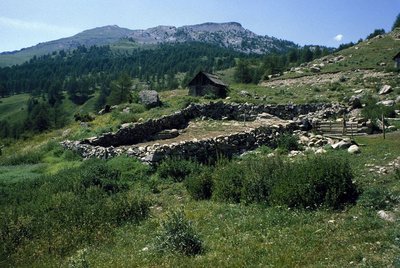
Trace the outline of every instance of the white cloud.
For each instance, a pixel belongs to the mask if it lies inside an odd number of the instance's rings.
[[[344,36],[341,34],[337,34],[339,35],[336,35],[333,39],[338,42],[342,41],[342,40]]]
[[[23,30],[40,32],[44,32],[56,34],[69,35],[79,32],[79,29],[77,29],[69,27],[65,27],[49,24],[38,22],[31,21],[27,21],[11,18],[0,16],[0,26],[5,27],[11,28],[17,30]]]

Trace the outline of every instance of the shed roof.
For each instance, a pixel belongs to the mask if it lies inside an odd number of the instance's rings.
[[[398,52],[393,58],[394,61],[395,59],[400,58],[400,52]]]
[[[203,72],[203,74],[207,76],[213,83],[227,87],[228,85],[223,82],[217,75],[212,74]]]
[[[228,87],[228,85],[221,80],[217,75],[212,74],[201,71],[193,78],[193,80],[188,84],[190,85],[195,78],[202,74],[208,78],[208,79],[214,83],[214,84],[219,85],[226,87]]]

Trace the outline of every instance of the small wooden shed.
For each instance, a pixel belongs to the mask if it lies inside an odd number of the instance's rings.
[[[223,98],[227,97],[228,89],[228,85],[223,82],[218,76],[201,71],[188,83],[189,91],[189,95],[195,96],[199,96],[212,95],[216,97]]]
[[[394,65],[395,68],[400,69],[400,52],[396,54],[393,58],[394,62],[395,62]]]

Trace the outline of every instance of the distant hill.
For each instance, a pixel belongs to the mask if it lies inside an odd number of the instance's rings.
[[[73,36],[39,44],[31,47],[22,49],[18,51],[0,53],[0,67],[10,66],[16,64],[20,64],[35,56],[45,55],[55,51],[76,49],[79,45],[89,47],[94,45],[98,46],[115,44],[123,39],[127,39],[140,45],[146,45],[162,43],[189,42],[202,42],[219,46],[233,49],[240,52],[261,54],[268,52],[282,52],[297,46],[292,42],[271,37],[258,35],[242,27],[242,25],[236,22],[231,22],[227,23],[207,23],[196,25],[178,27],[170,26],[159,26],[145,30],[132,30],[120,27],[115,25],[100,27],[84,31]]]

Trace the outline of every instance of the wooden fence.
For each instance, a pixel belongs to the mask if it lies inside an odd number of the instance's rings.
[[[366,135],[366,134],[361,127],[357,122],[339,121],[341,122],[333,121],[321,121],[314,124],[313,128],[317,133],[322,134],[333,136],[353,136]]]

